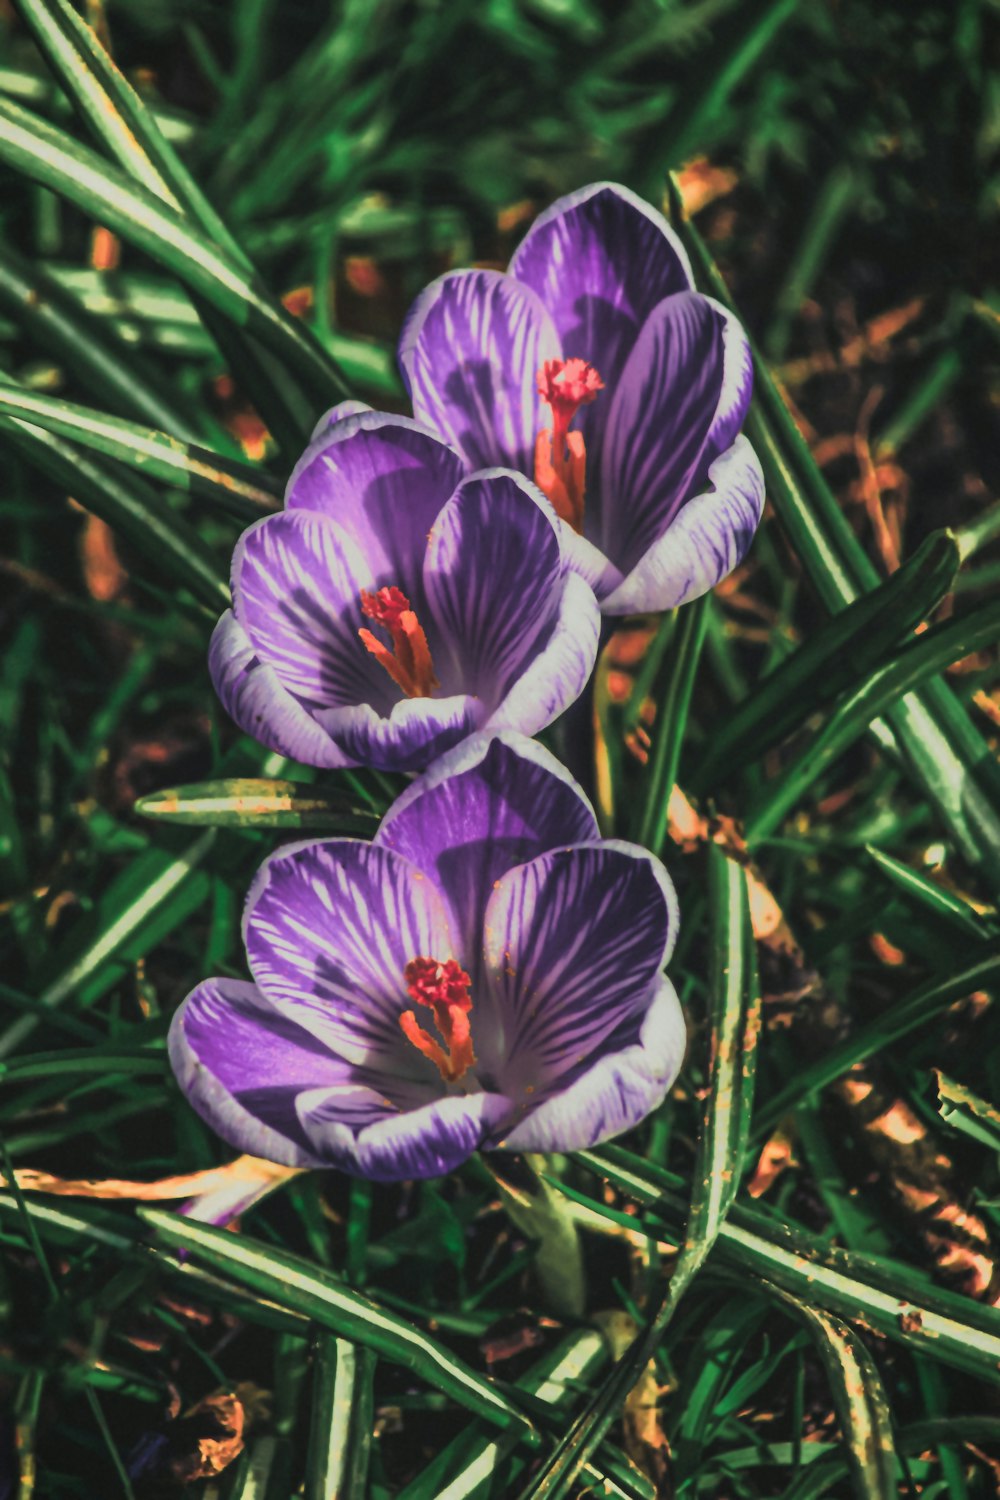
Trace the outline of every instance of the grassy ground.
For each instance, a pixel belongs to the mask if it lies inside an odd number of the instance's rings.
[[[474,260],[502,265],[534,213],[559,192],[607,176],[665,203],[687,238],[703,289],[735,300],[761,355],[750,434],[765,462],[770,507],[746,565],[701,607],[623,628],[598,673],[597,794],[606,829],[661,847],[681,893],[684,930],[672,971],[691,1020],[689,1059],[670,1101],[633,1137],[557,1166],[563,1188],[551,1201],[582,1216],[588,1320],[562,1320],[489,1170],[477,1161],[445,1181],[377,1189],[330,1173],[296,1178],[214,1240],[160,1211],[37,1192],[0,1195],[0,1496],[333,1497],[603,1494],[751,1497],[995,1495],[1000,1465],[998,1274],[1000,734],[996,267],[1000,17],[989,0],[875,5],[857,0],[576,0],[296,3],[87,4],[86,15],[143,100],[134,104],[57,0],[0,7],[0,520],[1,1131],[7,1170],[150,1182],[230,1160],[176,1091],[162,1045],[172,1009],[202,976],[244,972],[237,917],[251,870],[284,833],[200,806],[188,821],[137,814],[136,799],[177,784],[278,775],[314,785],[328,827],[364,828],[395,794],[392,778],[284,767],[234,731],[214,699],[203,658],[237,534],[281,487],[314,419],[342,390],[403,410],[391,349],[410,298],[433,273]],[[755,1093],[742,1062],[762,999]]]

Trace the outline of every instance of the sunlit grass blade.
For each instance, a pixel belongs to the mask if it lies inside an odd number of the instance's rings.
[[[521,1413],[490,1383],[428,1335],[317,1269],[305,1259],[164,1211],[141,1209],[139,1214],[162,1242],[197,1256],[215,1268],[281,1304],[306,1315],[323,1328],[347,1338],[416,1373],[470,1411],[500,1427],[515,1429],[522,1437],[537,1444],[539,1439]]]
[[[813,1235],[761,1211],[737,1203],[721,1227],[714,1252],[721,1266],[741,1276],[751,1272],[834,1316],[862,1322],[893,1341],[909,1345],[942,1362],[996,1384],[1000,1379],[1000,1311],[935,1286],[925,1275],[902,1262],[841,1250]],[[575,1153],[575,1158],[647,1209],[647,1233],[654,1238],[661,1232],[675,1239],[682,1231],[685,1213],[681,1179],[612,1144],[593,1151]],[[585,1200],[598,1213],[602,1207],[592,1200]]]
[[[894,706],[898,700],[951,663],[986,646],[993,645],[1000,636],[1000,603],[990,602],[961,617],[933,627],[904,647],[889,663],[877,669],[837,706],[826,724],[790,766],[784,768],[776,782],[768,786],[747,817],[746,832],[750,845],[770,834],[816,780],[862,734],[872,721]]]
[[[708,846],[711,911],[710,1063],[705,1109],[694,1174],[694,1186],[681,1255],[666,1286],[649,1313],[647,1323],[595,1393],[522,1496],[524,1500],[558,1500],[568,1494],[642,1370],[653,1355],[676,1308],[715,1243],[737,1191],[752,1106],[754,1062],[760,1015],[751,942],[745,871],[714,845]]]
[[[231,778],[157,791],[137,800],[135,812],[163,822],[209,827],[289,828],[319,831],[372,834],[378,826],[379,816],[369,808],[354,805],[342,795],[324,794],[300,783],[262,778]]]
[[[197,441],[202,434],[203,417],[176,393],[146,359],[109,330],[106,319],[89,313],[75,297],[41,268],[20,258],[8,243],[0,242],[0,312],[14,320],[28,338],[49,352],[89,391],[102,398],[111,408],[170,432],[188,441]]]
[[[116,418],[99,411],[23,388],[0,374],[0,414],[23,418],[32,424],[182,490],[213,502],[217,507],[249,522],[281,507],[280,489],[260,471],[159,431]]]
[[[856,599],[813,634],[720,723],[712,728],[706,755],[697,768],[690,789],[701,794],[734,771],[749,764],[804,723],[810,715],[859,682],[922,622],[950,588],[961,560],[956,539],[950,532],[938,532],[927,538],[920,550],[882,585]]]
[[[982,914],[962,898],[910,865],[905,864],[872,845],[866,845],[866,852],[899,895],[918,913],[938,919],[952,928],[956,934],[979,941],[997,932],[997,924],[992,915]]]
[[[87,122],[89,128],[127,172],[172,207],[189,214],[234,259],[250,265],[244,253],[204,195],[197,188],[170,143],[165,139],[149,109],[124,77],[96,35],[65,0],[16,0],[18,11],[54,73]]]
[[[939,1111],[943,1120],[954,1129],[984,1145],[993,1152],[1000,1152],[1000,1110],[969,1088],[937,1070],[937,1079],[939,1102]]]
[[[112,965],[126,947],[145,932],[150,942],[179,923],[204,899],[206,884],[198,869],[218,834],[209,829],[178,855],[149,849],[113,882],[97,907],[96,931],[81,940],[74,934],[51,961],[55,973],[38,998],[39,1013],[18,1017],[0,1033],[0,1059],[9,1056],[36,1030],[46,1011],[64,1004],[70,997],[85,992],[87,986],[100,986]]]
[[[216,615],[226,608],[231,600],[223,569],[193,526],[175,512],[137,476],[117,467],[114,463],[89,457],[67,440],[19,418],[0,417],[0,444],[17,448],[27,459],[65,488],[67,493],[122,534],[137,550],[171,578],[189,589],[196,599]]]
[[[810,1331],[826,1373],[853,1475],[858,1500],[896,1500],[898,1493],[896,1478],[898,1462],[895,1452],[892,1417],[882,1380],[872,1357],[857,1333],[840,1319],[813,1307],[799,1298],[783,1293],[783,1299]]]
[[[895,1444],[897,1453],[906,1457],[914,1457],[945,1444],[994,1444],[1000,1440],[1000,1418],[990,1414],[939,1418],[902,1427]],[[850,1461],[846,1456],[837,1453],[824,1456],[806,1470],[801,1479],[786,1491],[781,1500],[817,1500],[821,1496],[835,1493],[840,1483],[850,1475]],[[952,1495],[950,1491],[937,1490],[938,1494]],[[899,1478],[906,1482],[906,1473],[900,1473]]]
[[[683,610],[670,678],[662,703],[658,706],[656,727],[641,818],[636,835],[637,841],[656,853],[660,852],[666,837],[670,797],[675,783],[697,669],[705,637],[709,597],[705,595]]]
[[[377,1357],[372,1351],[330,1334],[323,1334],[318,1338],[315,1354],[309,1447],[306,1465],[305,1500],[331,1500],[365,1493],[374,1418],[372,1385]]]
[[[306,329],[263,289],[247,268],[224,253],[201,231],[158,198],[90,151],[28,112],[0,98],[0,161],[69,200],[84,212],[171,269],[188,287],[262,342],[302,379],[316,401],[331,405],[348,394],[330,360]]]

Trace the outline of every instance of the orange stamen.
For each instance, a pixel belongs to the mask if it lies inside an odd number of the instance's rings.
[[[475,1063],[469,1016],[472,1006],[469,976],[453,958],[443,962],[433,958],[417,957],[407,963],[404,973],[409,995],[414,1001],[431,1008],[436,1026],[445,1043],[444,1047],[419,1024],[413,1010],[405,1011],[399,1018],[400,1026],[408,1041],[433,1062],[446,1082],[458,1081]]]
[[[581,533],[583,528],[586,454],[583,436],[579,431],[569,432],[569,425],[580,406],[591,403],[605,386],[595,368],[581,358],[545,361],[538,372],[537,386],[540,396],[552,408],[553,424],[551,429],[543,429],[537,434],[535,452],[535,481],[550,500],[558,515]]]
[[[392,642],[391,650],[367,629],[359,629],[359,638],[407,697],[430,697],[438,685],[426,636],[406,596],[396,586],[387,586],[374,593],[361,590],[361,605],[363,613],[389,632]]]

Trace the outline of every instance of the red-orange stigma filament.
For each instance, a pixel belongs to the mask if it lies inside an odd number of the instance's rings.
[[[404,973],[409,995],[414,1001],[431,1009],[436,1027],[445,1043],[444,1047],[419,1024],[413,1010],[406,1011],[398,1018],[401,1028],[408,1041],[433,1062],[446,1082],[458,1081],[475,1063],[469,1016],[472,1006],[469,976],[453,958],[443,962],[433,958],[417,957],[407,963]]]
[[[546,360],[537,373],[537,388],[541,398],[552,407],[553,424],[551,429],[544,429],[537,434],[535,450],[535,481],[549,499],[557,513],[580,533],[583,528],[586,454],[583,436],[579,431],[569,431],[569,425],[580,406],[592,402],[605,385],[595,368],[583,359],[572,358],[567,360]]]
[[[382,587],[375,593],[361,591],[361,606],[364,614],[387,630],[392,640],[391,650],[367,629],[363,628],[358,633],[364,645],[408,697],[429,697],[439,685],[436,677],[426,636],[408,600],[398,587]]]

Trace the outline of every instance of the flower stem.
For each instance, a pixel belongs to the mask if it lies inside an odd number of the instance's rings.
[[[586,1289],[581,1248],[570,1202],[549,1185],[540,1174],[552,1165],[540,1154],[513,1155],[505,1153],[481,1153],[481,1159],[497,1183],[505,1209],[515,1226],[536,1243],[535,1270],[545,1302],[550,1311],[562,1317],[582,1317],[586,1302]]]

